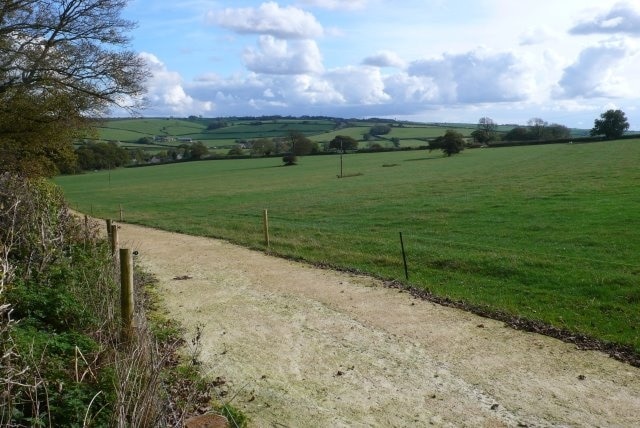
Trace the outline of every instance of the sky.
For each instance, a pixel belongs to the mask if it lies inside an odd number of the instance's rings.
[[[321,0],[262,1],[242,0],[130,0],[123,17],[137,22],[137,28],[131,32],[131,47],[145,59],[153,76],[147,81],[146,108],[138,113],[147,117],[185,117],[191,115],[207,117],[278,115],[288,116],[317,115],[348,118],[378,117],[425,122],[454,122],[477,123],[480,117],[489,117],[499,124],[525,124],[534,117],[571,127],[592,128],[595,119],[608,109],[623,109],[634,130],[640,130],[640,1],[564,0]]]

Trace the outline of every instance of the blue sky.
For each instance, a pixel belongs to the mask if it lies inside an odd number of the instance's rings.
[[[384,117],[432,122],[474,122],[486,115],[499,123],[525,124],[532,117],[573,127],[590,128],[599,114],[613,107],[624,110],[633,129],[640,129],[640,1],[604,2],[600,0],[302,0],[285,1],[215,0],[130,0],[124,16],[139,23],[132,35],[132,47],[146,59],[154,76],[148,81],[147,106],[141,115],[150,116],[317,115],[348,117]]]

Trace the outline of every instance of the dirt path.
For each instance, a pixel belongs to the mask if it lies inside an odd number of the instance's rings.
[[[119,235],[121,244],[140,251],[139,261],[158,277],[168,310],[193,334],[197,325],[203,325],[202,355],[211,376],[226,378],[232,404],[246,412],[255,427],[467,426],[471,427],[530,426],[640,426],[640,370],[593,351],[577,351],[573,345],[535,334],[512,330],[500,322],[486,319],[455,309],[442,307],[384,287],[374,279],[319,269],[273,257],[216,240],[175,234],[123,224]],[[193,278],[181,281],[172,279],[183,274]]]

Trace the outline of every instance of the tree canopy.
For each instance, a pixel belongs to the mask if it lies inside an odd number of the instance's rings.
[[[475,141],[482,144],[485,144],[500,139],[497,133],[498,125],[491,118],[487,117],[481,117],[479,120],[475,130],[471,134]]]
[[[567,138],[570,138],[571,134],[570,130],[566,126],[554,123],[550,124],[542,119],[540,118],[533,118],[528,121],[528,125],[525,127],[518,126],[513,128],[508,133],[504,135],[503,139],[507,141],[534,141],[555,140]]]
[[[443,153],[449,157],[453,155],[453,154],[457,154],[464,150],[464,145],[465,141],[464,137],[461,133],[451,130],[447,130],[444,136],[437,137],[434,141],[430,142],[429,148],[432,150],[435,149],[439,149],[443,151]]]
[[[275,143],[271,139],[265,138],[260,138],[252,142],[251,153],[259,155],[270,155],[275,149]]]
[[[104,114],[112,105],[127,108],[137,107],[135,101],[142,92],[147,73],[143,59],[128,48],[126,33],[135,25],[119,16],[127,4],[127,0],[71,0],[59,1],[37,0],[6,0],[0,8],[0,155],[0,171],[9,171],[31,176],[50,176],[55,174],[61,166],[76,162],[71,141],[84,128],[90,125],[90,119]]]
[[[288,141],[290,145],[290,152],[297,156],[308,155],[306,154],[314,153],[318,151],[318,147],[317,143],[313,142],[303,134],[297,131],[291,131],[288,135]]]
[[[374,136],[381,135],[385,135],[391,132],[391,127],[387,125],[376,125],[372,127],[371,127],[369,131],[369,134]]]
[[[592,136],[604,135],[607,138],[618,138],[622,136],[626,130],[628,130],[630,126],[625,114],[622,110],[616,110],[610,109],[600,115],[600,119],[596,119],[594,122],[594,126],[590,132]]]
[[[358,141],[353,138],[349,136],[338,135],[332,139],[329,144],[329,148],[330,148],[342,151],[351,150],[356,150],[358,147]]]
[[[84,144],[75,151],[77,158],[77,168],[80,170],[89,170],[110,169],[126,165],[130,161],[130,157],[128,151],[114,143],[105,143],[100,142]]]

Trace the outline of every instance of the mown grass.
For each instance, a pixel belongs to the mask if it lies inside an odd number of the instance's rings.
[[[461,155],[446,159],[438,152],[419,151],[348,155],[344,157],[344,175],[362,174],[339,180],[339,156],[304,157],[296,167],[280,167],[279,158],[204,162],[112,171],[110,184],[106,172],[57,179],[74,207],[101,217],[117,217],[118,204],[124,205],[127,221],[197,235],[220,237],[255,248],[263,248],[262,209],[269,209],[272,250],[278,254],[368,272],[384,278],[404,280],[398,233],[402,230],[408,257],[410,283],[445,297],[528,318],[632,347],[640,353],[640,254],[639,179],[640,139],[611,142],[467,150]]]

